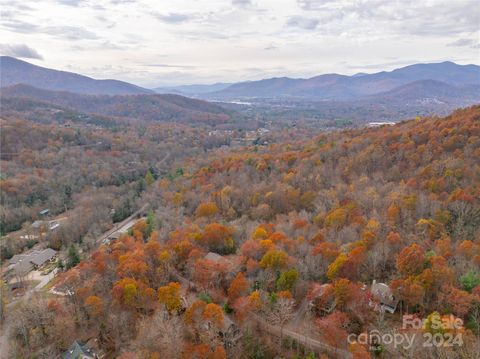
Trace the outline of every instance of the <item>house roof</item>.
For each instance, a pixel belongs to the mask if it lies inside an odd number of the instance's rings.
[[[45,221],[41,220],[37,220],[33,222],[31,226],[33,227],[31,228],[39,228],[45,224]]]
[[[52,231],[53,230],[54,230],[60,226],[60,224],[56,221],[50,221],[48,224],[48,229]]]
[[[26,261],[21,261],[16,264],[13,268],[13,271],[16,276],[22,277],[29,273],[33,268],[33,266],[31,262],[24,260]]]
[[[374,280],[371,287],[371,292],[375,298],[377,300],[382,304],[395,308],[398,303],[398,299],[395,298],[390,288],[387,284],[383,283],[378,283]]]
[[[48,248],[41,251],[34,251],[28,254],[21,254],[13,256],[10,260],[11,266],[15,275],[20,276],[25,275],[33,269],[33,265],[39,266],[52,259],[57,253],[56,251],[50,248]]]
[[[222,256],[218,254],[213,252],[209,252],[205,257],[205,259],[213,261],[218,262],[224,259],[223,256]]]
[[[29,261],[38,266],[50,260],[55,256],[57,252],[51,248],[47,248],[40,252],[38,252],[30,257]]]
[[[91,358],[94,358],[94,354],[92,350],[87,346],[78,341],[74,341],[67,351],[64,353],[63,358],[66,359]]]
[[[16,264],[29,256],[30,255],[20,254],[16,254],[9,260],[10,264]]]

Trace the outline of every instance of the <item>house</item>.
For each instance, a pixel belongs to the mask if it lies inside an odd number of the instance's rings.
[[[67,351],[64,353],[63,358],[66,359],[95,359],[99,357],[93,352],[93,350],[86,345],[78,341],[74,341]]]
[[[325,284],[313,283],[307,295],[308,307],[312,308],[321,316],[329,314],[335,309],[336,303],[332,284],[327,283]]]
[[[9,260],[10,264],[8,269],[15,277],[20,278],[24,277],[31,271],[40,267],[46,263],[55,259],[57,255],[57,251],[50,248],[48,248],[41,251],[34,251],[28,254],[21,254],[15,255]]]
[[[34,229],[39,230],[43,229],[44,226],[45,228],[45,221],[41,220],[37,220],[33,222],[31,226]]]
[[[204,258],[208,260],[210,260],[216,262],[220,262],[224,260],[223,256],[222,256],[218,254],[213,252],[209,252]]]
[[[387,284],[383,283],[378,283],[374,280],[371,287],[371,291],[374,301],[370,301],[370,305],[376,309],[374,310],[382,310],[392,314],[394,313],[398,304],[399,300],[393,294],[390,288]]]

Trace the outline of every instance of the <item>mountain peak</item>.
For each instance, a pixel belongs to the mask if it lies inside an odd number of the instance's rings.
[[[35,87],[58,91],[64,91],[88,94],[122,95],[127,94],[145,94],[152,93],[152,91],[126,82],[115,80],[98,80],[85,76],[70,72],[54,70],[35,65],[25,61],[9,56],[0,56],[0,82],[2,87],[10,86],[23,83]]]

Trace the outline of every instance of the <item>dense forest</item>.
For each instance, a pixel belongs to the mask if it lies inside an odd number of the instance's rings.
[[[81,125],[69,122],[63,126],[54,121],[48,124],[36,123],[26,120],[9,119],[2,120],[1,144],[0,225],[3,234],[22,229],[28,229],[33,221],[40,219],[39,211],[48,208],[52,216],[63,213],[69,218],[65,226],[51,240],[51,245],[56,248],[70,241],[79,241],[86,236],[91,239],[104,232],[106,228],[128,216],[138,208],[142,193],[153,180],[175,174],[184,158],[202,154],[207,150],[228,143],[227,138],[210,138],[205,131],[178,124],[153,124],[112,122],[112,127]],[[6,238],[2,244],[2,259],[8,258],[21,251],[28,241]]]
[[[223,151],[204,152],[196,134],[178,127],[170,130],[157,125],[142,129],[127,129],[105,136],[103,130],[86,135],[81,131],[36,125],[20,121],[2,127],[2,159],[9,165],[2,168],[2,223],[14,226],[32,216],[38,202],[60,212],[81,191],[92,191],[90,209],[75,216],[80,221],[93,209],[109,218],[109,210],[128,200],[151,205],[148,218],[139,220],[127,234],[84,255],[82,263],[57,277],[56,287],[68,295],[52,297],[39,295],[15,308],[16,321],[11,329],[12,348],[18,357],[53,357],[65,351],[73,340],[96,338],[99,350],[119,358],[275,358],[351,357],[474,358],[479,350],[480,321],[480,105],[440,118],[417,118],[393,126],[325,133],[309,138],[289,137],[286,129],[269,146],[252,146]],[[402,329],[402,315],[408,313],[427,320],[420,332],[448,336],[461,334],[462,345],[426,347],[416,340],[408,349],[383,343],[349,342],[348,337],[375,330],[390,332]],[[377,311],[370,287],[373,281],[388,284],[399,303],[394,314]],[[170,165],[171,176],[156,172],[159,162],[169,153],[175,153],[179,162]],[[437,328],[430,323],[446,316],[462,320],[462,328]],[[84,237],[72,227],[59,246],[67,246],[69,238]],[[161,137],[169,131],[180,131],[183,136]],[[90,145],[91,149],[79,152],[78,147]],[[87,182],[98,184],[85,188]]]

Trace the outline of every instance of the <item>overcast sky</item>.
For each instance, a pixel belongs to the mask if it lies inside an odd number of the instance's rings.
[[[76,72],[97,78],[116,78],[149,87],[178,84],[228,82],[258,79],[277,76],[306,77],[333,72],[349,74],[387,70],[418,62],[436,62],[448,60],[463,64],[471,63],[480,64],[480,0],[229,0],[154,0],[150,1],[116,0],[105,1],[63,0],[52,1],[36,0],[0,0],[0,53],[15,56],[41,66]]]

